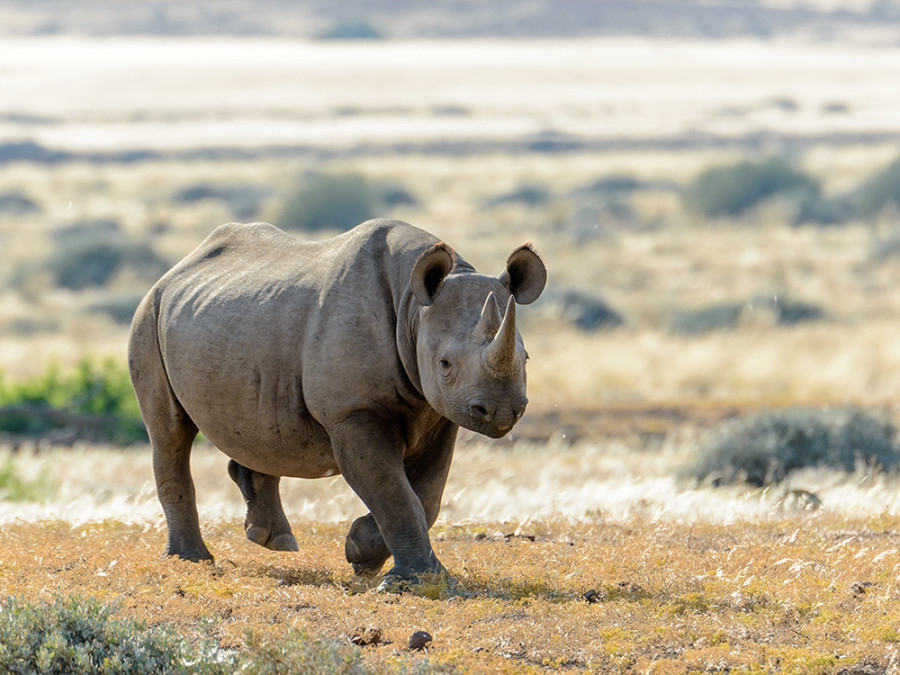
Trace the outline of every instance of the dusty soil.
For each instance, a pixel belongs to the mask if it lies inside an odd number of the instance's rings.
[[[0,529],[0,594],[20,594],[32,599],[75,593],[119,603],[120,614],[173,625],[188,635],[210,634],[225,647],[238,647],[248,630],[279,635],[291,626],[318,637],[346,640],[376,627],[383,641],[362,648],[373,667],[405,654],[411,633],[422,629],[435,637],[426,654],[411,657],[456,665],[469,672],[595,671],[600,672],[717,672],[743,668],[823,674],[856,664],[872,664],[881,673],[893,660],[900,622],[900,538],[897,517],[876,517],[854,521],[836,516],[799,514],[792,519],[762,523],[679,525],[636,518],[621,524],[552,522],[447,526],[434,530],[435,550],[457,579],[453,586],[425,585],[419,592],[396,595],[375,592],[375,581],[354,578],[341,553],[346,526],[303,522],[294,527],[302,550],[293,554],[269,552],[246,541],[237,522],[206,525],[206,538],[217,559],[214,566],[163,558],[164,530],[109,521],[77,526],[56,522],[7,524]]]

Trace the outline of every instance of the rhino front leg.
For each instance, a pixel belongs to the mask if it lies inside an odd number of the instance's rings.
[[[425,512],[427,527],[431,529],[440,511],[441,501],[451,463],[458,427],[448,421],[427,441],[425,450],[417,459],[406,466],[406,474],[411,486],[421,502]],[[347,536],[345,546],[345,556],[356,574],[365,575],[374,575],[380,572],[385,562],[391,554],[371,513],[355,520]]]
[[[292,532],[288,521],[284,513],[279,491],[280,477],[259,473],[230,460],[228,466],[228,474],[241,490],[247,507],[247,512],[244,525],[247,538],[255,543],[273,550],[288,551],[299,551],[298,543]]]
[[[394,566],[385,576],[385,583],[415,579],[421,574],[445,572],[434,553],[428,535],[429,524],[425,508],[409,481],[403,461],[403,440],[395,427],[374,415],[361,413],[344,421],[332,437],[335,455],[341,471],[348,483],[369,509],[370,515],[355,522],[350,534],[351,540],[362,552],[376,555],[367,557],[371,562],[366,566],[371,571],[379,557],[386,559],[372,527],[374,523],[387,550],[394,558]]]

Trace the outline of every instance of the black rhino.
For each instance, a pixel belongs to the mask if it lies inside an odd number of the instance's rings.
[[[515,305],[534,302],[545,287],[546,269],[528,243],[513,251],[499,277],[479,274],[446,244],[422,230],[397,220],[371,220],[333,239],[306,243],[266,223],[222,225],[155,284],[140,304],[132,324],[129,348],[130,372],[152,447],[155,481],[168,526],[167,553],[191,560],[213,559],[201,536],[189,461],[193,441],[199,430],[231,459],[227,470],[247,501],[246,536],[255,543],[277,550],[298,550],[282,506],[278,488],[281,476],[316,478],[341,474],[370,511],[351,525],[344,551],[356,574],[377,574],[391,555],[395,563],[384,579],[383,586],[444,570],[434,553],[427,533],[437,517],[459,426],[496,438],[508,433],[526,409],[525,349],[515,325]]]

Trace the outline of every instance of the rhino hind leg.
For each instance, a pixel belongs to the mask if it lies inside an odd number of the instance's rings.
[[[378,574],[391,554],[372,515],[368,514],[354,521],[346,538],[345,547],[345,557],[352,567],[355,574],[363,576],[373,576]]]
[[[190,470],[191,444],[199,431],[174,394],[160,356],[155,313],[148,297],[136,311],[129,348],[129,365],[132,381],[151,444],[154,476],[159,500],[163,509],[168,528],[168,541],[165,553],[194,561],[214,559],[202,539],[199,523],[194,486]]]
[[[228,474],[240,489],[247,506],[247,513],[244,525],[247,538],[252,542],[273,550],[286,551],[299,551],[298,543],[291,531],[290,525],[284,513],[279,491],[280,478],[260,473],[243,466],[231,459],[228,465]]]

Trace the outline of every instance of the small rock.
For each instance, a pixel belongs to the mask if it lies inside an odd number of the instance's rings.
[[[487,534],[482,532],[478,532],[480,533],[476,533],[474,537],[475,541],[482,541],[487,539]]]
[[[350,642],[355,645],[362,646],[376,645],[380,643],[382,639],[382,633],[380,629],[376,628],[367,628],[364,630],[356,633],[349,638]]]
[[[408,648],[411,650],[421,650],[425,648],[433,641],[433,637],[428,632],[419,630],[421,631],[416,631],[409,637]]]
[[[865,593],[870,587],[874,586],[874,582],[864,581],[857,581],[852,584],[851,585],[850,589],[853,594],[857,595],[861,595]]]
[[[601,598],[600,594],[594,589],[591,589],[585,593],[582,596],[588,603],[593,604],[599,602]]]

